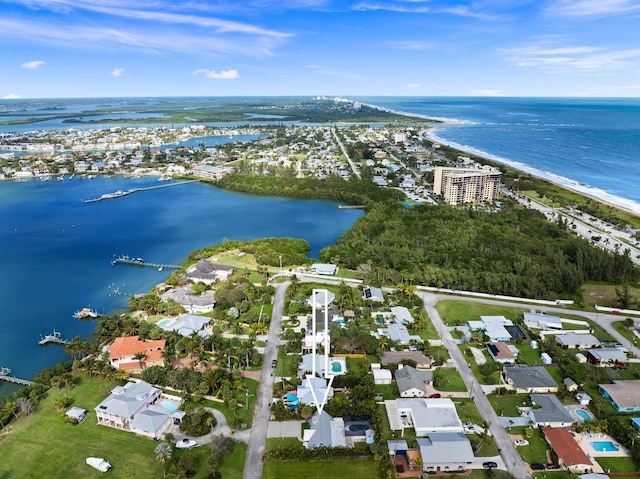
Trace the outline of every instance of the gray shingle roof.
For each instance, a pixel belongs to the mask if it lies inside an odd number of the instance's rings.
[[[506,377],[513,382],[516,387],[521,389],[545,387],[558,387],[558,385],[543,366],[521,366],[505,367],[505,373]]]
[[[555,395],[551,394],[530,394],[531,401],[535,404],[539,405],[540,409],[532,409],[531,412],[532,419],[537,423],[573,423],[573,417],[566,409]]]

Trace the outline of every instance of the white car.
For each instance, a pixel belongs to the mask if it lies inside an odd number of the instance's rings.
[[[85,461],[86,463],[101,472],[106,472],[112,469],[112,465],[103,458],[95,457],[88,457]]]
[[[525,446],[529,445],[529,442],[527,440],[521,439],[519,439],[514,441],[514,445],[517,447],[518,446]]]
[[[186,438],[185,438],[176,443],[176,447],[182,449],[186,449],[191,448],[197,446],[197,442],[193,440]]]

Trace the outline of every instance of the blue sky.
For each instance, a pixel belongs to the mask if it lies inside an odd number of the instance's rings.
[[[129,96],[366,95],[457,96],[639,96],[640,90],[640,0],[481,0],[475,1],[411,0],[0,0],[0,98],[27,98]]]

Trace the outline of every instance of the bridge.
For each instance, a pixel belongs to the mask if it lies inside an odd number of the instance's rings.
[[[17,378],[12,375],[11,369],[3,367],[0,367],[0,381],[3,381],[23,385],[27,386],[35,383],[28,380]]]
[[[170,269],[174,270],[182,268],[180,265],[166,264],[147,262],[141,258],[131,258],[128,256],[124,255],[119,257],[111,262],[112,265],[123,264],[133,265],[143,267],[149,267],[154,268],[160,271],[164,269]]]

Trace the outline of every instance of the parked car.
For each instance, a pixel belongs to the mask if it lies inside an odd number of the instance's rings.
[[[188,439],[187,437],[176,443],[176,447],[182,449],[186,449],[191,448],[197,446],[197,442],[194,440]]]
[[[428,398],[441,398],[441,394],[439,393],[436,393],[429,395]]]
[[[272,368],[275,368],[277,365],[277,359],[273,359],[271,364]]]
[[[497,468],[498,466],[496,462],[490,461],[488,461],[483,463],[483,468],[489,468],[487,469]]]
[[[441,366],[443,366],[443,362],[441,361],[433,361],[431,364],[432,367]]]
[[[518,439],[514,441],[514,445],[517,447],[518,446],[525,446],[529,445],[529,442],[526,440],[522,439]]]
[[[532,470],[545,470],[545,465],[541,463],[531,463],[530,466]]]

